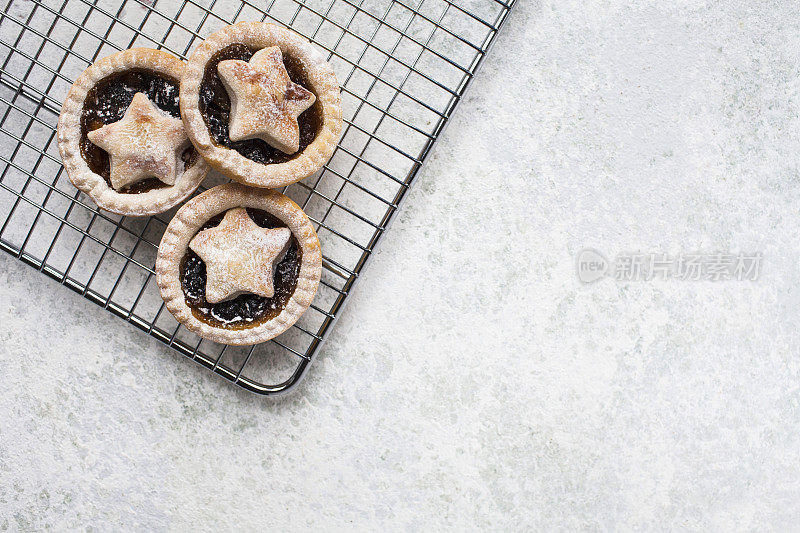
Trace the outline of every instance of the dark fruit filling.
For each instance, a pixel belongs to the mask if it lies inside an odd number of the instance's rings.
[[[253,294],[243,294],[228,301],[212,304],[205,301],[206,267],[204,261],[189,248],[181,263],[181,282],[187,304],[191,309],[195,317],[213,326],[228,329],[244,329],[256,326],[277,316],[285,308],[296,288],[302,257],[302,252],[296,238],[292,236],[288,250],[281,262],[276,266],[273,280],[275,292],[273,297],[267,298]],[[256,224],[265,228],[274,228],[287,226],[280,219],[264,211],[248,208],[247,212]],[[217,226],[222,219],[224,213],[214,217],[202,226],[201,230]]]
[[[300,131],[299,150],[293,154],[286,154],[259,139],[232,142],[229,136],[229,123],[231,104],[228,93],[218,74],[217,66],[220,61],[234,59],[248,61],[257,50],[251,49],[243,44],[232,44],[216,53],[208,62],[199,92],[199,108],[209,130],[211,136],[215,143],[232,149],[249,159],[264,164],[284,163],[297,157],[314,140],[322,126],[322,106],[319,99],[297,118]],[[301,63],[289,56],[284,55],[284,64],[291,80],[310,90],[310,85],[307,80],[305,69]]]
[[[154,105],[176,118],[180,118],[179,99],[179,81],[145,69],[132,69],[121,73],[112,75],[100,81],[87,94],[81,119],[81,137],[80,144],[82,155],[91,170],[100,175],[110,184],[110,162],[107,152],[90,142],[87,136],[89,132],[122,119],[135,94],[139,92],[144,93]],[[154,177],[134,183],[117,192],[130,193],[139,193],[168,186]],[[197,154],[191,145],[182,152],[181,158],[186,169],[197,161]]]

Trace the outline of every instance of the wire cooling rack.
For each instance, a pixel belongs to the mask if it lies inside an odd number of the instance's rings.
[[[9,0],[0,16],[0,248],[239,386],[260,394],[284,393],[299,382],[336,319],[379,240],[502,25],[514,0],[126,0]],[[178,325],[161,301],[153,270],[158,243],[175,210],[148,218],[122,217],[98,210],[92,201],[70,184],[59,158],[54,132],[60,107],[74,79],[96,59],[133,46],[162,48],[184,58],[206,35],[239,20],[261,20],[288,26],[324,49],[341,83],[345,125],[342,139],[332,159],[321,172],[283,191],[305,209],[318,231],[324,255],[323,279],[312,306],[295,326],[274,340],[254,347],[231,347],[206,341]],[[226,181],[212,172],[204,187]]]

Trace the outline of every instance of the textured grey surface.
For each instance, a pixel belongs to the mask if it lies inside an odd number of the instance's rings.
[[[0,357],[4,372],[0,406],[0,530],[83,527],[160,530],[239,525],[250,529],[289,524],[292,529],[328,525],[366,529],[525,529],[530,527],[743,529],[786,528],[800,520],[800,339],[798,237],[800,118],[800,7],[794,2],[533,2],[522,0],[425,169],[315,365],[296,395],[274,402],[239,391],[78,296],[6,256],[0,256]],[[574,274],[574,255],[589,245],[612,256],[621,252],[762,251],[763,272],[758,282],[604,281],[582,286]]]

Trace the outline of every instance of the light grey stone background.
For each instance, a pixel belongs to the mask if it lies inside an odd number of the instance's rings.
[[[272,402],[236,389],[12,258],[0,255],[0,529],[79,528],[161,530],[333,526],[373,530],[581,528],[783,529],[800,521],[800,321],[798,221],[800,214],[800,5],[792,1],[519,1],[487,62],[431,158],[307,380],[292,397]],[[589,245],[611,256],[625,252],[763,252],[763,273],[757,282],[613,281],[582,285],[575,276],[574,257]]]

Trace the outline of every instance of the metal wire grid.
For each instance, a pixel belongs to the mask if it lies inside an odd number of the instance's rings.
[[[0,16],[0,206],[0,248],[126,320],[237,385],[259,394],[283,393],[298,383],[340,312],[361,271],[508,14],[513,0],[270,0],[264,3],[253,0],[126,0],[9,0]],[[291,27],[325,50],[342,86],[345,127],[339,147],[322,172],[283,191],[305,209],[318,231],[324,254],[323,281],[311,308],[292,329],[270,342],[253,347],[239,348],[211,343],[182,328],[166,311],[155,284],[153,267],[158,243],[175,210],[149,218],[126,218],[99,211],[90,199],[73,188],[63,171],[54,138],[59,108],[73,80],[92,62],[115,51],[136,46],[161,48],[185,58],[199,40],[224,26],[240,20],[264,20]],[[212,173],[203,185],[209,187],[225,180]]]

